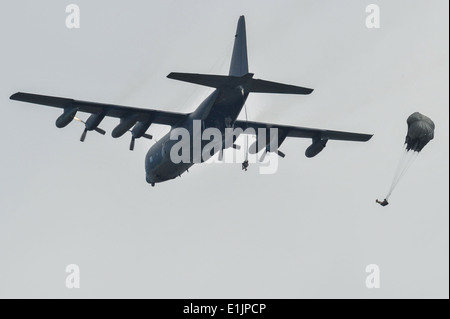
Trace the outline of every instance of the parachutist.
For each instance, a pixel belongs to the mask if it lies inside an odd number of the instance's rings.
[[[376,200],[376,202],[382,206],[390,205],[386,198],[389,198],[403,176],[422,150],[430,141],[434,139],[435,125],[431,119],[417,111],[409,116],[407,120],[408,130],[405,143],[405,151],[404,151],[390,188],[385,200],[383,201]]]
[[[389,201],[388,203],[387,199],[382,200],[384,201],[379,201],[377,198],[376,202],[382,206],[384,207],[385,206],[389,205]]]
[[[247,171],[249,164],[248,160],[245,160],[242,164],[242,170],[243,170]]]

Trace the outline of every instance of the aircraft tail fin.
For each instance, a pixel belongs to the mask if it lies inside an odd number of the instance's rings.
[[[240,16],[237,27],[234,44],[232,56],[229,73],[230,77],[231,76],[241,77],[249,73],[248,68],[247,43],[246,39],[246,35],[245,16]]]
[[[172,72],[166,77],[173,79],[191,83],[219,89],[224,89],[228,88],[232,89],[242,87],[246,92],[265,93],[288,94],[309,94],[313,92],[313,89],[256,79],[252,79],[254,74],[248,72],[248,63],[245,20],[244,16],[240,16],[238,23],[235,38],[230,68],[228,76],[220,75],[214,75],[187,73],[182,73]]]

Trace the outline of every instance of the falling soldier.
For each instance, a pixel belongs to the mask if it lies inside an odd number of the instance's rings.
[[[381,201],[377,199],[376,202],[382,206],[384,207],[385,206],[389,205],[389,201],[388,203],[387,199],[385,199],[382,201]]]

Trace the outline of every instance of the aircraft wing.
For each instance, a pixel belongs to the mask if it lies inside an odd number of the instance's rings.
[[[330,130],[318,129],[284,125],[265,123],[248,121],[243,121],[237,120],[234,125],[235,128],[240,128],[244,130],[248,128],[253,128],[257,132],[258,128],[263,128],[268,129],[273,128],[277,128],[279,132],[278,135],[280,136],[300,138],[316,138],[332,140],[353,141],[361,142],[365,142],[371,139],[373,135]]]
[[[81,101],[68,98],[56,97],[19,92],[12,95],[9,99],[25,102],[49,106],[63,109],[68,108],[74,108],[81,112],[96,114],[102,114],[106,116],[118,118],[123,118],[127,116],[133,115],[135,120],[143,122],[146,121],[151,120],[152,123],[173,126],[177,124],[181,121],[186,118],[187,114],[172,112],[123,106],[111,104],[106,104],[94,102]]]

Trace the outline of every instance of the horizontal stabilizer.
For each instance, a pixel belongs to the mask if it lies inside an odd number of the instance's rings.
[[[172,72],[167,76],[168,78],[191,83],[219,89],[230,88],[244,87],[247,92],[264,93],[287,94],[297,94],[306,95],[312,93],[313,89],[279,83],[256,79],[253,79],[253,73],[248,73],[241,77],[234,76],[212,75],[205,74],[185,73]]]
[[[171,72],[167,77],[171,79],[187,82],[214,88],[223,88],[229,86],[233,86],[234,81],[238,86],[240,77],[236,77],[217,75],[198,74],[190,73],[183,73]]]
[[[262,80],[256,79],[252,79],[251,83],[250,92],[259,93],[264,93],[287,94],[294,94],[307,95],[312,93],[313,89],[296,86],[283,84],[279,83]]]

